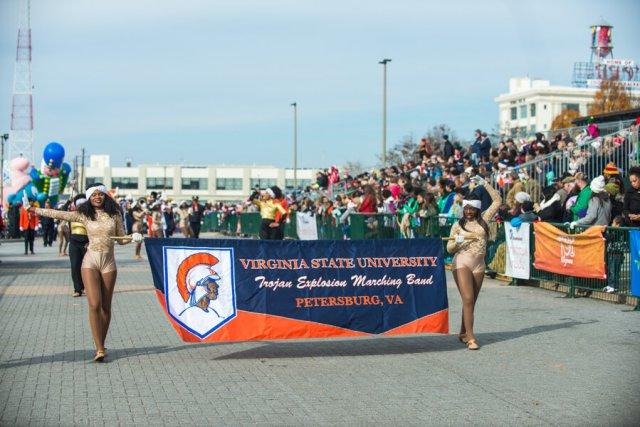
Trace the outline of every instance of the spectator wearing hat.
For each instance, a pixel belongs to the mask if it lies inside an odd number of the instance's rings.
[[[576,202],[571,209],[573,216],[573,221],[576,221],[585,216],[589,203],[591,196],[592,190],[590,187],[587,177],[582,173],[576,173],[576,186],[579,190],[578,196]],[[603,191],[604,189],[604,183],[603,185]]]
[[[624,222],[626,226],[635,227],[640,227],[640,167],[632,167],[629,171],[630,188],[625,192],[622,213],[623,211]]]
[[[569,176],[558,182],[560,187],[548,198],[545,194],[545,199],[540,203],[539,216],[542,221],[561,222],[563,221],[563,214],[565,210],[563,208],[575,184],[575,180],[573,177]],[[550,191],[554,190],[553,186]]]
[[[532,223],[538,220],[538,215],[534,211],[534,207],[533,203],[529,200],[525,200],[519,207],[518,212],[515,213],[518,215],[511,219],[510,224],[515,227],[519,227],[523,223]]]
[[[262,192],[255,192],[251,195],[249,200],[254,204],[259,207],[261,219],[261,226],[259,235],[260,239],[267,240],[278,240],[280,231],[279,229],[280,225],[278,221],[276,221],[277,212],[280,212],[280,219],[283,219],[287,214],[287,210],[283,208],[281,204],[274,200],[276,195],[274,191],[270,188],[268,188]]]
[[[611,177],[618,176],[619,176],[620,173],[618,169],[613,162],[609,162],[605,167],[603,172],[603,176],[604,176],[606,181],[608,181]]]
[[[591,191],[590,197],[588,201],[588,205],[586,215],[576,221],[571,222],[570,226],[573,228],[577,225],[585,226],[594,225],[609,225],[611,218],[611,202],[608,194],[605,190],[605,179],[602,175],[593,179],[589,187]]]

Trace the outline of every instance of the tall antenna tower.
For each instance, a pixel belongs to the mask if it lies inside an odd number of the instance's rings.
[[[32,45],[30,21],[30,0],[19,0],[18,31],[13,87],[11,123],[8,153],[8,160],[19,156],[26,157],[33,163],[33,151],[34,131],[32,85],[31,73]]]

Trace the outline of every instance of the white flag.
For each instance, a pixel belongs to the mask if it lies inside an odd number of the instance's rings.
[[[318,240],[318,236],[317,227],[316,217],[308,213],[301,213],[297,212],[296,215],[296,229],[298,236],[299,240]]]
[[[506,261],[505,276],[528,280],[530,277],[530,223],[522,223],[519,228],[514,227],[509,223],[505,221],[506,251]]]

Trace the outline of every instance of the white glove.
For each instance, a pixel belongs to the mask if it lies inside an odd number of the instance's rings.
[[[455,236],[455,240],[456,244],[462,244],[465,240],[463,236],[459,234]]]
[[[28,209],[30,205],[29,202],[29,200],[26,193],[26,190],[23,190],[22,199],[23,207],[26,209]]]
[[[143,241],[143,236],[141,233],[137,233],[137,232],[132,234],[132,242],[137,243],[139,243]]]
[[[576,226],[577,225],[578,225],[577,221],[573,221],[569,224],[569,227],[572,231]]]

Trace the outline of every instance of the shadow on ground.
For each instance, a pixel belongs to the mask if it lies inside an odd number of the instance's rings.
[[[371,337],[352,339],[273,342],[259,342],[262,346],[218,356],[212,360],[264,359],[350,356],[367,356],[424,353],[460,350],[464,348],[455,335],[417,335],[402,337]],[[585,322],[571,321],[538,326],[511,331],[477,334],[479,342],[485,346],[526,336],[544,333],[598,322],[594,320]],[[108,350],[107,362],[145,355],[170,353],[188,349],[198,350],[216,347],[224,347],[233,348],[234,343],[208,343],[204,344],[185,344],[177,346],[157,346]],[[76,350],[57,353],[50,355],[8,361],[0,363],[0,369],[6,369],[45,363],[91,361],[94,353],[89,350]]]

